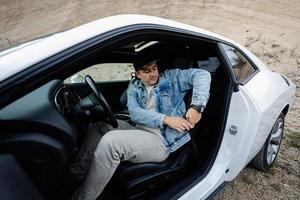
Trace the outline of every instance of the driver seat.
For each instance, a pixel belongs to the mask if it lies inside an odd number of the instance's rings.
[[[155,192],[160,191],[157,189],[161,189],[165,186],[171,183],[183,175],[190,167],[192,163],[192,145],[188,142],[176,151],[170,154],[168,158],[165,161],[157,163],[153,162],[143,163],[133,163],[126,161],[121,163],[118,167],[112,179],[111,184],[115,187],[113,188],[118,188],[122,195],[123,200],[125,195],[127,199],[139,199],[147,197]]]

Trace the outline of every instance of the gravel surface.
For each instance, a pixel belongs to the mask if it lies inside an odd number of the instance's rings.
[[[134,13],[152,15],[167,18],[197,26],[219,33],[238,42],[247,47],[266,63],[273,70],[285,74],[294,81],[297,86],[295,102],[286,119],[286,129],[280,153],[274,167],[266,174],[250,168],[243,169],[239,176],[226,186],[216,199],[295,199],[300,200],[300,166],[299,162],[300,136],[300,53],[300,0],[278,0],[274,1],[264,0],[215,0],[211,1],[205,0],[184,0],[178,1],[162,0],[129,0],[125,1],[109,0],[29,0],[24,1],[14,0],[0,0],[0,49],[4,49],[38,37],[71,28],[103,17],[117,14]]]

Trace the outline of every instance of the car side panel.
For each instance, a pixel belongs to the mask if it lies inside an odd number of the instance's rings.
[[[220,153],[224,155],[224,161],[226,164],[228,171],[226,175],[226,181],[229,181],[236,177],[238,174],[244,167],[247,163],[248,154],[251,152],[252,145],[255,140],[255,133],[257,132],[261,116],[260,110],[255,101],[243,86],[240,86],[238,92],[233,93],[224,136],[224,140],[222,144],[224,146],[223,153],[220,149]],[[234,131],[236,126],[236,134]],[[252,82],[253,80],[248,81]]]
[[[241,86],[238,92],[232,93],[229,111],[222,143],[220,147],[219,152],[213,166],[205,178],[185,194],[179,199],[205,199],[223,183],[231,180],[236,177],[238,173],[242,170],[247,160],[247,156],[251,149],[253,143],[255,139],[254,134],[250,134],[256,132],[258,127],[260,116],[259,110],[253,98],[251,98],[243,86]],[[232,134],[232,127],[236,126],[237,133]]]
[[[259,126],[257,132],[255,132],[255,140],[253,144],[249,155],[247,161],[249,162],[256,155],[263,145],[271,130],[275,122],[279,115],[282,111],[288,104],[291,109],[292,100],[295,93],[295,85],[289,80],[290,87],[286,82],[280,74],[269,71],[262,71],[254,77],[252,81],[245,85],[245,88],[255,101],[258,107],[260,114],[261,118]]]
[[[254,134],[257,130],[260,117],[260,112],[255,102],[242,86],[239,91],[232,94],[230,106],[226,125],[222,143],[220,147],[219,152],[212,168],[205,178],[194,187],[182,196],[180,199],[206,199],[212,193],[222,184],[235,178],[245,165],[247,161],[247,156],[251,149],[253,143],[255,139]],[[233,125],[237,128],[237,134],[232,134],[230,131]]]

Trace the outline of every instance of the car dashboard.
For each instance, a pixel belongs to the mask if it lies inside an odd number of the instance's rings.
[[[64,116],[66,114],[70,104],[75,103],[78,97],[77,98],[74,94],[66,96],[69,90],[65,87],[63,85],[61,80],[54,80],[48,83],[15,101],[0,110],[1,127],[3,127],[2,132],[29,131],[36,130],[65,143],[69,146],[73,146],[76,142],[77,132],[73,124],[68,121]],[[72,95],[72,99],[68,97]]]
[[[53,80],[13,102],[0,110],[0,155],[11,155],[25,172],[28,177],[41,192],[47,196],[51,196],[52,192],[58,185],[57,183],[61,180],[62,175],[74,157],[75,149],[78,136],[78,132],[74,124],[65,117],[70,106],[78,101],[78,97],[68,91],[70,90],[64,86],[62,80]]]

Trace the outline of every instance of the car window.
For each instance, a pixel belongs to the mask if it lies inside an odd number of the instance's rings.
[[[83,77],[86,75],[90,75],[96,82],[113,81],[127,80],[131,80],[131,73],[134,72],[133,64],[131,63],[106,63],[102,64],[97,64],[83,70],[73,75],[67,79],[66,78],[65,83],[76,82],[83,82]]]
[[[239,83],[241,83],[248,79],[255,71],[255,70],[251,64],[249,62],[239,51],[232,47],[224,44],[222,44],[223,47],[228,57],[231,64],[236,78]]]

